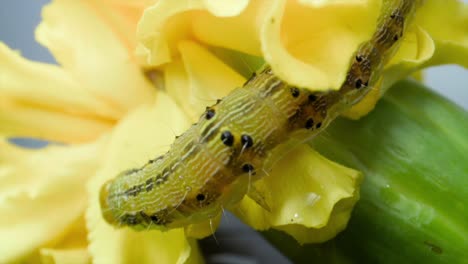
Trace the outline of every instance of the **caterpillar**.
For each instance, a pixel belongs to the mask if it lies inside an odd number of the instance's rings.
[[[138,230],[151,228],[164,229],[181,227],[215,217],[224,207],[228,207],[240,201],[244,195],[248,194],[250,181],[255,181],[265,175],[265,161],[271,158],[273,149],[293,136],[309,140],[325,129],[335,118],[358,102],[369,92],[379,79],[384,64],[392,57],[405,30],[405,24],[413,14],[418,4],[415,0],[390,0],[382,6],[384,11],[378,19],[376,30],[371,38],[359,46],[351,62],[345,79],[339,90],[316,92],[290,85],[278,78],[268,65],[252,77],[241,87],[236,89],[214,105],[207,108],[197,123],[176,139],[167,153],[149,162],[140,168],[124,171],[103,185],[100,192],[100,201],[103,217],[107,222],[117,227],[128,226]]]

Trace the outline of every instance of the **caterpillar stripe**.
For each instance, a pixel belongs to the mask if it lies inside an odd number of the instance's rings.
[[[393,0],[383,4],[383,13],[379,18],[376,30],[371,39],[361,44],[350,64],[346,79],[339,91],[314,92],[289,85],[277,77],[268,66],[250,78],[243,87],[234,90],[215,105],[208,107],[198,122],[176,139],[166,154],[150,161],[141,168],[125,171],[102,186],[100,196],[101,207],[104,219],[109,223],[116,226],[129,226],[136,229],[157,228],[161,229],[181,227],[215,217],[223,207],[228,207],[236,203],[247,193],[249,182],[261,178],[264,174],[266,160],[270,159],[274,148],[292,137],[308,139],[316,135],[326,128],[338,115],[360,101],[372,88],[380,77],[383,65],[392,57],[405,30],[405,24],[413,14],[418,1],[410,0]]]

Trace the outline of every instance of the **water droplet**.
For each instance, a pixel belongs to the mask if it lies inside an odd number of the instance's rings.
[[[295,218],[298,218],[299,216],[298,212],[297,214],[296,212],[294,215]]]

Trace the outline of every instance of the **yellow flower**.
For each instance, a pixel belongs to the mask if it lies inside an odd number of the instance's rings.
[[[167,150],[175,135],[184,131],[212,101],[222,97],[246,79],[232,67],[232,61],[219,59],[224,55],[215,53],[216,46],[265,58],[279,76],[292,84],[319,90],[338,87],[343,80],[349,60],[359,43],[370,37],[381,6],[381,1],[313,1],[183,0],[141,1],[102,0],[74,1],[56,0],[43,10],[44,21],[37,28],[37,39],[51,50],[60,66],[27,61],[4,45],[0,45],[0,215],[5,216],[0,222],[0,263],[39,258],[42,262],[65,262],[71,259],[81,262],[114,263],[129,262],[150,263],[201,262],[195,239],[212,233],[209,225],[199,225],[163,233],[158,231],[136,232],[129,229],[114,229],[102,219],[97,196],[101,184],[123,170],[139,166]],[[360,173],[326,160],[307,146],[302,146],[277,163],[270,175],[257,183],[272,211],[268,212],[246,197],[235,210],[240,218],[257,229],[277,228],[286,231],[302,243],[326,241],[345,228],[351,210],[358,197]],[[370,110],[382,93],[395,81],[423,67],[439,63],[458,63],[468,67],[468,9],[455,1],[430,1],[422,8],[396,56],[386,67],[381,88],[367,99],[367,103],[357,107],[348,114],[353,117],[361,116]],[[7,139],[12,136],[33,137],[62,142],[67,145],[52,144],[41,150],[22,149],[11,144]],[[156,89],[146,74],[151,71],[163,72],[164,91]],[[443,19],[446,24],[435,23],[431,15]],[[137,23],[145,7],[137,32],[138,39],[134,37]],[[138,56],[132,56],[136,46]]]
[[[143,253],[122,250],[109,246],[101,249],[96,241],[101,239],[100,231],[93,228],[93,222],[84,217],[89,204],[97,206],[97,201],[89,199],[87,184],[111,156],[105,154],[111,151],[112,139],[117,133],[116,124],[130,113],[145,105],[153,105],[156,98],[156,90],[132,55],[135,44],[135,28],[144,6],[144,1],[135,1],[130,5],[122,1],[55,1],[43,9],[43,20],[37,30],[37,39],[52,52],[60,66],[28,61],[4,45],[0,43],[0,133],[2,137],[0,145],[0,214],[4,216],[0,222],[0,263],[22,262],[26,260],[49,263],[60,262],[88,263],[92,260],[99,263],[115,263],[138,259],[142,262],[157,259],[169,263],[197,260],[199,254],[195,240],[186,238],[181,230],[164,233],[137,233],[124,230],[114,232],[126,238],[119,240],[123,248],[138,247]],[[8,142],[11,136],[32,137],[61,142],[66,144],[52,144],[40,150],[22,149]]]

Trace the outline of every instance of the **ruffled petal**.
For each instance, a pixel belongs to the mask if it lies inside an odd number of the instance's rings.
[[[0,135],[12,137],[30,137],[69,143],[75,143],[86,142],[94,140],[104,133],[110,130],[114,124],[114,121],[88,116],[73,115],[63,112],[37,106],[38,105],[26,104],[14,100],[6,96],[0,97]]]
[[[158,66],[171,61],[173,54],[177,51],[176,47],[178,40],[190,38],[191,33],[190,26],[191,21],[187,19],[171,19],[179,14],[194,10],[203,10],[203,5],[202,0],[181,0],[177,1],[169,0],[161,0],[156,3],[145,10],[139,23],[137,29],[137,36],[139,41],[136,52],[141,61],[150,66]]]
[[[119,35],[100,12],[104,12],[100,6],[94,6],[88,1],[60,1],[56,0],[43,9],[43,20],[37,29],[36,36],[39,42],[48,47],[62,67],[70,73],[79,86],[105,101],[109,105],[123,113],[140,104],[152,102],[155,92],[151,85],[146,79],[139,66],[131,55],[133,49],[129,50],[122,41]],[[132,32],[125,32],[125,34],[132,34]]]
[[[163,0],[146,9],[139,24],[137,33],[140,42],[138,53],[142,60],[154,67],[175,60],[178,54],[178,42],[182,40],[196,40],[209,45],[238,50],[250,54],[261,55],[259,36],[259,25],[257,17],[261,11],[262,1],[213,1],[209,0],[199,1],[179,1]]]
[[[39,248],[45,246],[52,246],[60,241],[65,234],[69,231],[84,212],[87,200],[85,183],[96,171],[103,148],[104,141],[99,141],[92,144],[71,146],[50,145],[45,148],[37,150],[23,149],[12,145],[3,138],[0,142],[0,215],[5,216],[0,219],[0,263],[9,263],[23,260],[32,254],[37,253]]]
[[[468,5],[462,1],[454,0],[429,0],[421,7],[416,16],[415,21],[420,27],[427,31],[434,41],[436,47],[434,56],[427,62],[425,66],[441,64],[455,63],[468,68]]]
[[[244,8],[241,13],[237,14],[236,16],[224,17],[219,17],[208,12],[198,12],[192,15],[191,19],[192,31],[195,38],[201,42],[211,46],[221,47],[235,50],[254,55],[261,55],[261,48],[259,35],[260,27],[260,20],[257,18],[261,17],[261,7],[264,3],[264,1],[260,1],[251,1],[246,8],[241,5],[244,3],[239,3],[237,10],[240,10],[240,7]],[[211,1],[214,2],[222,2],[220,1]]]
[[[91,116],[110,119],[118,119],[119,114],[113,109],[81,87],[61,68],[54,65],[30,61],[25,59],[17,52],[12,50],[2,43],[0,43],[0,97],[7,96],[20,101],[25,104],[37,106],[44,108],[71,114],[85,116]]]
[[[383,74],[382,94],[395,83],[421,68],[434,54],[436,49],[433,41],[430,35],[424,30],[418,26],[416,26],[407,32],[401,46],[395,55],[385,67]]]
[[[317,6],[305,0],[303,4],[279,0],[266,3],[260,34],[263,55],[277,75],[291,84],[316,90],[338,89],[343,81],[351,58],[359,44],[370,38],[374,30],[377,18],[380,12],[380,4],[376,1],[352,1],[338,2],[328,1]],[[359,19],[355,15],[359,13]]]
[[[317,90],[333,88],[337,89],[344,79],[350,58],[359,44],[371,36],[380,10],[380,3],[376,1],[332,1],[320,4],[307,1],[300,3],[276,0],[274,1],[251,1],[238,15],[231,17],[220,17],[211,14],[209,6],[199,3],[191,5],[183,1],[161,1],[145,11],[138,29],[142,55],[149,64],[155,66],[172,61],[176,56],[178,42],[185,39],[196,39],[207,45],[224,47],[255,55],[263,55],[280,77],[292,84]],[[355,14],[361,14],[357,20]]]
[[[215,104],[216,100],[222,98],[233,89],[240,86],[245,82],[245,78],[221,61],[202,46],[195,42],[187,41],[179,42],[179,49],[182,56],[182,60],[186,74],[186,78],[175,76],[166,76],[171,78],[165,80],[171,85],[166,87],[170,95],[176,98],[178,102],[185,106],[184,109],[189,109],[189,114],[193,121],[197,120],[207,105]],[[174,78],[187,80],[186,85],[184,89],[188,89],[188,93],[180,93],[179,89],[173,83]]]
[[[198,120],[200,113],[208,106],[224,96],[236,87],[238,87],[258,68],[263,64],[263,60],[260,58],[229,50],[223,49],[209,49],[193,41],[182,41],[179,46],[183,58],[177,58],[163,67],[165,87],[166,91],[193,121]]]
[[[198,255],[198,250],[191,240],[185,237],[184,229],[174,229],[166,232],[162,232],[157,230],[137,232],[129,228],[116,229],[108,224],[102,217],[101,209],[99,205],[99,191],[101,186],[105,181],[114,177],[120,172],[127,169],[137,167],[167,150],[176,135],[188,128],[189,123],[184,114],[165,93],[160,93],[154,106],[142,106],[131,113],[116,127],[110,141],[110,145],[103,165],[95,178],[90,181],[89,187],[90,199],[86,217],[90,243],[89,250],[94,262],[99,263],[154,263],[155,259],[159,263],[185,263],[192,257]]]
[[[333,237],[345,228],[354,205],[359,197],[359,187],[362,177],[360,172],[341,166],[326,159],[306,145],[302,145],[288,154],[274,165],[268,175],[254,185],[257,192],[263,197],[271,212],[264,209],[250,198],[244,198],[235,210],[236,215],[248,224],[256,229],[263,230],[273,228],[286,231],[301,243],[323,242]]]

